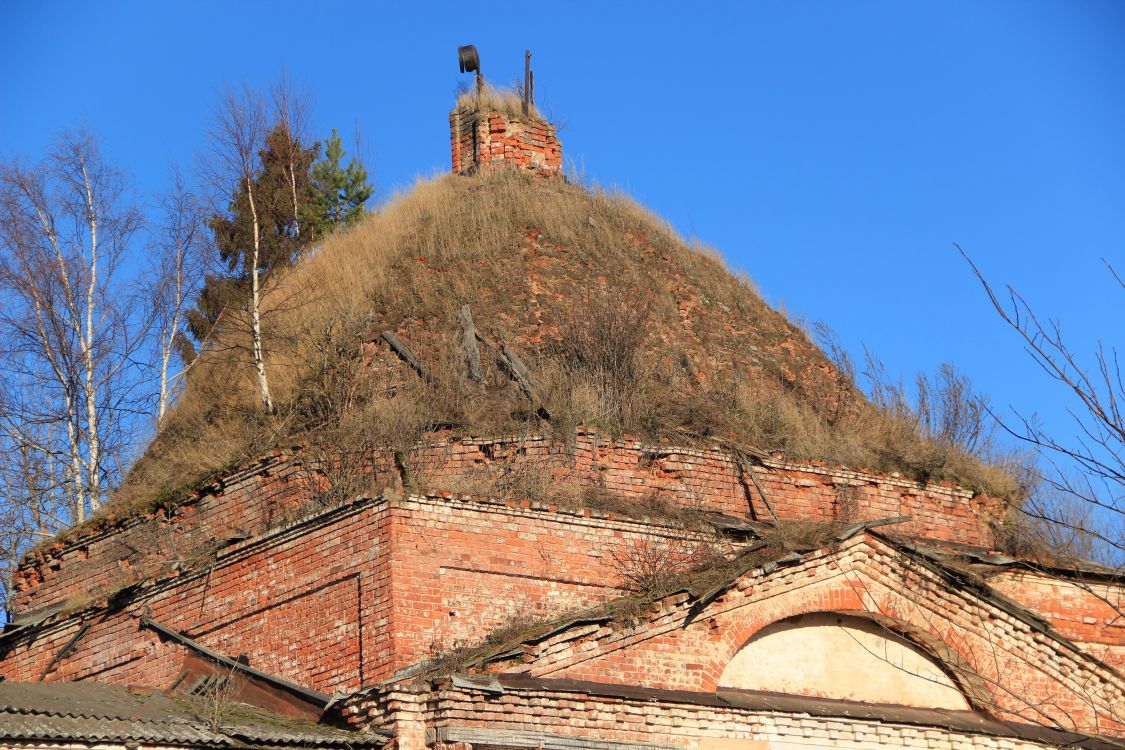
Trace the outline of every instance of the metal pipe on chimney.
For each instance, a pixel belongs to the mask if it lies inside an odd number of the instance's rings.
[[[531,59],[531,54],[530,50],[525,50],[525,76],[523,96],[523,113],[525,117],[530,117],[530,106],[532,102],[531,88],[532,84]]]

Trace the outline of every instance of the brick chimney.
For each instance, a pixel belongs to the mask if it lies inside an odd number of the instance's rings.
[[[561,147],[555,126],[533,115],[527,116],[493,108],[479,106],[470,99],[462,103],[450,113],[452,160],[453,172],[459,174],[484,174],[503,167],[514,166],[545,178],[554,178],[562,175]]]

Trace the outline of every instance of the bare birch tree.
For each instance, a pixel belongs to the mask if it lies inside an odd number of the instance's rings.
[[[293,236],[300,239],[302,197],[298,195],[308,184],[305,143],[309,140],[308,132],[309,102],[308,97],[295,91],[286,73],[283,69],[280,80],[270,88],[273,102],[275,127],[279,128],[283,137],[279,142],[281,152],[279,156],[284,160],[284,177],[292,205]]]
[[[179,170],[173,167],[169,192],[160,201],[160,220],[152,245],[156,266],[155,271],[156,285],[153,290],[152,300],[155,329],[156,360],[158,388],[156,414],[157,426],[162,423],[173,395],[195,360],[185,360],[179,370],[175,369],[175,357],[184,352],[183,339],[187,325],[186,316],[203,277],[209,245],[206,237],[205,211],[198,197],[189,191]]]
[[[51,499],[62,492],[71,519],[81,521],[100,506],[123,461],[120,455],[130,440],[129,420],[144,410],[134,367],[144,333],[120,278],[127,251],[140,223],[140,214],[127,198],[125,177],[102,159],[95,139],[84,131],[71,131],[59,137],[46,160],[31,167],[15,162],[0,166],[0,317],[3,376],[0,436],[8,450],[28,451],[23,467],[39,467],[21,483],[36,513],[55,507]]]
[[[210,141],[210,158],[207,163],[207,169],[218,195],[228,196],[231,185],[237,186],[232,202],[245,201],[250,219],[249,248],[240,248],[227,256],[235,262],[241,262],[249,282],[249,313],[252,356],[258,383],[261,405],[266,412],[273,413],[275,408],[270,392],[262,339],[262,264],[265,254],[262,242],[263,231],[257,184],[259,152],[263,147],[267,126],[261,97],[247,87],[240,94],[227,90],[216,114]]]

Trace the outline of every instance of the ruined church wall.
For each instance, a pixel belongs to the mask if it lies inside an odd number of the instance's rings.
[[[476,645],[497,628],[509,628],[584,609],[624,594],[623,563],[635,549],[690,543],[690,533],[637,522],[594,517],[585,512],[561,512],[531,508],[529,503],[484,503],[411,497],[396,505],[393,544],[394,577],[392,582],[398,667],[404,667],[429,657]]]
[[[1119,580],[1107,582],[1091,578],[1084,581],[1081,576],[1063,577],[1033,570],[1016,570],[1002,572],[988,578],[989,585],[1046,620],[1063,636],[1072,640],[1094,657],[1105,661],[1125,675],[1125,623],[1120,614],[1125,606],[1125,585]]]
[[[164,508],[117,525],[45,547],[28,556],[15,575],[12,608],[16,614],[103,596],[139,580],[166,577],[193,566],[238,539],[261,534],[277,526],[324,492],[324,476],[295,459],[275,456]],[[594,433],[581,433],[568,444],[542,437],[434,442],[411,453],[414,479],[427,489],[487,492],[491,483],[513,472],[541,472],[556,481],[595,486],[640,505],[655,500],[681,507],[720,512],[738,518],[770,519],[771,514],[758,489],[726,451],[647,446],[634,442],[607,442]],[[814,465],[768,462],[753,469],[755,478],[780,519],[850,522],[908,515],[911,519],[895,526],[895,532],[988,547],[993,543],[991,523],[1003,514],[1003,502],[953,487],[921,484],[892,475],[878,475]],[[373,470],[371,485],[388,486],[396,479],[391,458],[382,456]]]
[[[103,596],[144,579],[167,576],[226,545],[230,539],[251,536],[283,522],[287,515],[308,500],[313,476],[300,463],[281,456],[269,456],[254,465],[192,493],[187,493],[162,507],[137,512],[123,521],[98,524],[66,541],[43,546],[26,556],[13,578],[12,611],[17,613],[75,604]]]
[[[34,681],[43,677],[48,681],[94,679],[111,683],[168,689],[181,670],[185,647],[142,625],[144,615],[228,657],[248,656],[250,666],[324,692],[357,689],[365,678],[363,670],[391,662],[385,507],[369,504],[234,546],[203,572],[167,581],[115,611],[98,607],[22,638],[10,638],[0,656],[0,675],[9,680]]]
[[[637,501],[657,499],[683,507],[767,520],[772,516],[753,480],[757,480],[777,515],[783,519],[849,522],[910,515],[911,519],[894,527],[898,533],[986,547],[993,545],[991,524],[1003,517],[1004,501],[946,485],[919,483],[899,476],[869,473],[816,464],[799,464],[768,460],[753,468],[752,480],[726,450],[647,445],[633,441],[607,441],[595,433],[581,433],[567,445],[545,437],[453,441],[430,446],[414,458],[419,481],[441,490],[472,486],[472,479],[501,476],[502,472],[535,467],[561,481],[579,481],[600,487],[615,495]]]
[[[251,666],[324,692],[347,691],[378,682],[419,661],[475,645],[496,627],[575,611],[620,594],[622,558],[634,544],[670,543],[685,531],[518,501],[497,502],[438,496],[363,499],[338,506],[264,537],[239,542],[221,554],[209,571],[170,580],[115,611],[95,607],[41,631],[3,641],[11,650],[0,656],[0,675],[11,680],[95,680],[165,688],[179,675],[184,649],[140,625],[143,614],[227,656],[248,655]],[[740,583],[703,616],[684,624],[686,610],[679,604],[659,607],[648,619],[623,625],[595,624],[551,636],[502,669],[529,669],[536,675],[684,690],[714,690],[725,664],[756,629],[783,618],[812,611],[873,612],[917,619],[919,628],[954,625],[961,641],[983,652],[960,655],[978,659],[987,678],[1018,686],[1021,693],[1087,721],[1088,695],[1060,690],[1061,680],[1083,679],[1086,691],[1108,689],[1084,678],[1079,658],[1053,645],[1046,675],[1028,661],[1028,653],[1051,640],[1020,623],[995,616],[919,571],[904,578],[901,558],[879,546],[878,555],[856,548],[847,559],[821,552],[800,565]]]
[[[427,658],[477,644],[495,628],[588,607],[621,594],[621,555],[633,545],[670,543],[690,534],[643,523],[594,517],[587,512],[530,508],[531,503],[473,501],[421,496],[395,499],[366,499],[343,505],[262,538],[238,543],[222,553],[209,569],[163,582],[113,613],[96,607],[24,638],[11,637],[0,657],[0,675],[10,680],[86,680],[167,688],[180,672],[184,648],[140,624],[144,615],[231,659],[245,653],[253,667],[324,692],[356,689]]]
[[[494,665],[495,671],[525,671],[537,677],[562,678],[660,689],[711,692],[718,686],[722,671],[747,640],[764,627],[785,618],[817,612],[841,612],[875,619],[901,629],[947,664],[963,664],[961,688],[986,711],[1031,723],[1055,721],[1095,733],[1120,733],[1125,730],[1119,708],[1125,700],[1125,682],[1023,620],[1006,615],[923,568],[904,568],[901,555],[881,544],[862,545],[853,540],[839,553],[817,552],[795,566],[745,578],[704,611],[694,613],[686,595],[653,608],[635,623],[593,625],[558,634],[537,644],[525,661]]]
[[[718,705],[697,705],[653,699],[623,698],[546,689],[509,691],[499,695],[446,686],[430,695],[394,693],[348,707],[348,719],[357,726],[386,724],[388,717],[400,719],[389,724],[399,730],[397,748],[409,750],[531,746],[532,741],[543,747],[581,746],[581,742],[604,743],[607,748],[639,746],[696,750],[812,750],[829,747],[862,750],[896,747],[925,750],[1040,750],[1057,745],[937,727],[860,718],[831,717],[775,711],[756,711]]]

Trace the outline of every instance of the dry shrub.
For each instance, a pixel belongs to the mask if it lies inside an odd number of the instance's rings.
[[[832,545],[843,527],[840,523],[805,520],[782,520],[762,536],[762,540],[771,548],[788,552],[806,552]]]
[[[652,391],[653,369],[649,358],[644,357],[643,347],[648,337],[649,310],[646,304],[612,297],[603,292],[596,293],[565,313],[559,323],[557,333],[547,347],[547,355],[562,376],[562,395],[572,413],[612,434],[619,434],[630,426],[642,424],[654,398],[660,397]]]
[[[714,541],[693,541],[672,538],[655,540],[632,540],[612,553],[616,570],[626,589],[646,597],[651,597],[670,590],[692,573],[707,569],[726,562]]]
[[[224,668],[218,666],[193,686],[188,694],[189,703],[212,731],[222,731],[242,705],[241,694],[247,682],[245,674],[232,664],[231,666]]]

